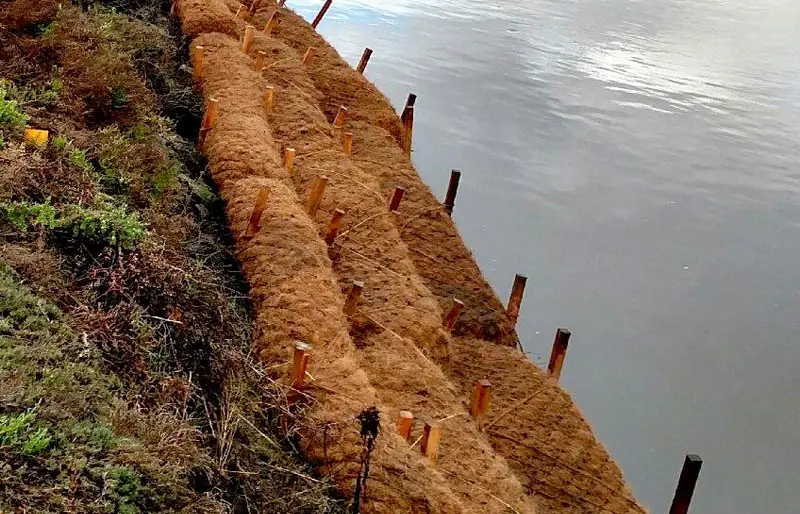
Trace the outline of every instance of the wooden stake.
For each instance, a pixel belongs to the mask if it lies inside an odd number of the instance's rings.
[[[703,462],[699,456],[694,454],[687,454],[685,459],[673,500],[669,514],[687,514]]]
[[[333,126],[336,128],[342,128],[344,124],[346,116],[348,111],[347,107],[341,106],[338,111],[336,116],[334,120]]]
[[[401,121],[404,121],[406,117],[408,109],[414,107],[417,99],[417,95],[413,93],[409,93],[403,112],[401,116]]]
[[[398,210],[405,193],[405,189],[403,187],[397,186],[394,191],[389,202],[389,211],[394,212]]]
[[[316,214],[321,204],[325,189],[328,182],[328,177],[323,175],[318,175],[313,184],[306,205],[306,212],[313,218]]]
[[[264,67],[267,54],[263,51],[258,51],[257,54],[256,58],[254,62],[254,68],[255,70],[260,72]]]
[[[321,9],[312,23],[312,28],[316,29],[320,23],[330,7],[332,3],[332,0],[325,0],[325,1]]]
[[[487,380],[483,379],[476,382],[471,398],[470,413],[473,418],[477,419],[483,417],[488,411],[490,397],[491,383]]]
[[[331,246],[335,240],[341,227],[343,217],[346,212],[340,209],[336,209],[333,214],[328,226],[325,238],[325,241],[328,246]]]
[[[218,107],[219,103],[218,99],[210,98],[207,104],[203,119],[202,121],[201,128],[207,130],[212,128],[215,126],[217,119]]]
[[[451,173],[450,179],[444,203],[445,208],[448,214],[452,215],[453,210],[461,177],[461,171],[454,169]]]
[[[515,326],[519,315],[520,309],[527,281],[527,277],[517,274],[515,277],[507,308],[507,312],[513,323]]]
[[[269,187],[262,187],[253,208],[246,233],[245,232],[245,237],[250,238],[254,237],[260,230],[260,220],[263,212],[267,204],[270,192]]]
[[[342,146],[343,144],[343,150],[346,155],[352,155],[353,141],[354,136],[352,132],[345,132],[343,135]]]
[[[568,329],[563,328],[559,328],[556,333],[555,339],[551,354],[550,360],[548,366],[548,371],[557,381],[560,377],[571,333]]]
[[[247,10],[244,4],[241,4],[239,8],[236,13],[235,17],[238,19],[243,19],[246,17],[245,14]]]
[[[241,50],[245,53],[249,53],[251,49],[253,40],[254,32],[255,28],[251,25],[247,25],[244,33],[242,41]]]
[[[294,170],[294,164],[296,152],[294,148],[288,148],[285,150],[284,165],[285,169],[291,174]]]
[[[314,51],[312,47],[308,47],[302,59],[302,63],[303,65],[307,65],[310,61],[313,56],[314,52]]]
[[[398,419],[398,433],[402,439],[407,441],[410,437],[413,424],[413,414],[408,411],[400,411]]]
[[[272,113],[274,103],[275,95],[275,90],[274,86],[267,86],[265,94],[265,108],[267,113]]]
[[[255,14],[259,6],[260,6],[261,0],[254,0],[251,5],[249,11],[249,15],[252,16]]]
[[[204,47],[196,44],[195,48],[194,59],[193,74],[193,78],[195,81],[199,81],[199,77],[202,75],[204,62]]]
[[[278,19],[278,12],[276,9],[271,15],[262,32],[266,35],[270,35],[273,31],[277,25]]]
[[[412,152],[413,133],[414,115],[414,107],[412,106],[406,108],[403,122],[404,128],[403,149],[407,156],[410,157]]]
[[[423,455],[427,456],[432,465],[436,463],[438,455],[438,449],[442,433],[442,427],[437,423],[426,423],[424,428],[423,437],[421,443],[421,451]]]
[[[360,296],[364,286],[364,282],[360,281],[353,281],[351,288],[346,300],[343,311],[345,315],[350,316],[355,314]]]
[[[456,298],[453,298],[453,303],[451,309],[445,319],[443,324],[446,329],[450,332],[452,332],[455,326],[460,312],[464,305],[462,301]]]
[[[295,343],[295,348],[293,357],[292,378],[292,388],[298,388],[303,384],[306,374],[309,357],[308,353],[311,348],[308,344],[299,341]]]
[[[369,61],[373,53],[373,50],[367,47],[364,51],[361,58],[357,68],[357,72],[363,75],[365,71]]]

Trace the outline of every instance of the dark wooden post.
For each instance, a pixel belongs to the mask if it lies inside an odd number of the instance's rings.
[[[527,277],[517,274],[515,277],[507,308],[507,312],[513,323],[516,324],[518,318],[527,281]]]
[[[560,377],[564,360],[566,354],[571,333],[567,328],[559,328],[556,333],[555,339],[552,350],[550,360],[548,366],[548,371],[557,381]]]
[[[363,75],[370,59],[373,52],[373,50],[367,47],[364,51],[361,58],[357,68],[357,72]]]
[[[451,171],[450,179],[444,203],[445,208],[449,215],[452,215],[453,210],[461,177],[461,171],[455,169]]]
[[[687,454],[685,459],[673,500],[669,514],[687,514],[703,462],[699,455],[693,454]]]
[[[332,3],[332,0],[326,0],[321,9],[312,23],[312,28],[316,29],[320,23],[330,7]]]
[[[394,191],[390,199],[389,205],[388,207],[391,212],[395,212],[398,210],[405,193],[405,189],[403,187],[397,186]]]
[[[351,288],[346,300],[343,311],[347,316],[352,316],[356,312],[359,299],[364,286],[364,282],[360,281],[353,281]]]
[[[441,424],[435,423],[426,423],[424,427],[423,436],[421,443],[421,453],[426,456],[432,464],[436,463],[438,456],[438,450],[442,432]]]
[[[447,316],[445,317],[443,325],[447,330],[448,332],[452,332],[456,324],[460,312],[464,305],[462,301],[456,298],[453,298],[453,304]]]
[[[343,215],[344,216],[346,212],[340,209],[336,209],[333,214],[328,226],[327,233],[326,231],[325,241],[328,246],[331,246],[335,240],[341,227]]]

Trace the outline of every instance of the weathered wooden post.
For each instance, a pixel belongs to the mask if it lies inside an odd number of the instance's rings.
[[[412,152],[413,140],[414,109],[414,107],[412,106],[406,108],[403,119],[404,134],[403,137],[403,149],[407,156],[410,157]]]
[[[310,61],[313,56],[314,52],[314,51],[312,47],[308,47],[302,59],[302,63],[303,65],[307,65]]]
[[[260,231],[260,220],[267,203],[269,196],[271,190],[267,187],[262,187],[253,208],[249,222],[245,235],[245,237],[250,238],[254,237]]]
[[[487,380],[483,379],[476,382],[471,398],[470,411],[471,416],[476,419],[483,417],[487,413],[490,400],[491,383]]]
[[[550,360],[548,366],[548,371],[557,381],[560,377],[571,333],[567,328],[559,328],[556,333],[555,339],[552,350]]]
[[[437,462],[439,444],[441,439],[442,431],[441,424],[435,423],[426,423],[424,427],[423,437],[421,443],[421,453],[428,457],[429,461],[433,464]]]
[[[669,514],[687,514],[703,462],[699,455],[693,454],[687,454],[685,459],[673,500]]]
[[[507,308],[507,312],[514,325],[516,325],[518,319],[522,301],[527,281],[527,277],[517,274],[515,277]]]
[[[354,133],[350,132],[345,132],[343,135],[342,145],[343,147],[343,152],[347,155],[351,155],[352,153]]]
[[[245,19],[247,10],[244,4],[240,4],[240,5],[235,15],[235,18],[240,19]]]
[[[335,240],[341,227],[343,217],[346,212],[340,209],[336,209],[333,214],[328,226],[325,238],[325,241],[328,246],[331,246]]]
[[[452,215],[459,185],[461,176],[461,171],[453,169],[451,173],[448,187],[444,202],[445,209],[449,215]]]
[[[249,11],[249,15],[252,16],[255,14],[261,3],[261,0],[254,0],[251,5]]]
[[[285,152],[284,161],[284,168],[291,174],[294,170],[294,166],[296,151],[294,148],[286,148]]]
[[[245,53],[249,53],[251,49],[253,40],[254,32],[255,28],[251,25],[247,25],[244,33],[242,41],[241,50]]]
[[[405,189],[403,187],[397,186],[394,191],[390,199],[388,207],[390,212],[395,212],[398,210],[405,193]]]
[[[334,128],[340,129],[343,127],[344,123],[348,110],[346,106],[340,106],[336,116],[335,116],[333,124]]]
[[[276,9],[271,15],[262,32],[266,35],[271,35],[271,34],[277,25],[278,21],[278,12]]]
[[[328,182],[328,177],[323,175],[318,175],[315,179],[306,204],[306,212],[313,218],[316,214],[321,204],[325,189]]]
[[[219,103],[218,99],[210,98],[206,106],[206,108],[202,122],[201,127],[202,130],[208,130],[214,127],[216,123]]]
[[[398,433],[402,439],[407,441],[410,437],[413,423],[413,414],[408,411],[400,411],[398,419]]]
[[[275,90],[274,86],[267,86],[265,94],[265,108],[267,113],[272,113],[274,103],[275,95]]]
[[[350,316],[355,314],[360,296],[364,286],[364,282],[360,281],[353,281],[350,291],[347,296],[343,311],[345,315]]]
[[[254,69],[260,72],[264,68],[267,54],[263,51],[258,51],[256,57],[254,61]]]
[[[448,332],[452,332],[456,324],[459,315],[464,305],[462,301],[454,297],[452,306],[443,323]]]
[[[316,29],[320,23],[330,7],[332,3],[332,0],[325,0],[325,1],[321,9],[312,23],[312,28]]]
[[[363,75],[365,71],[369,61],[374,51],[367,46],[364,51],[357,67],[357,72]]]
[[[196,45],[194,54],[193,77],[194,81],[198,81],[203,72],[204,58],[204,47],[200,45]]]
[[[308,344],[299,341],[295,343],[295,348],[293,356],[292,376],[292,380],[291,384],[293,388],[298,388],[303,384],[306,374],[309,357],[309,352],[311,348]]]

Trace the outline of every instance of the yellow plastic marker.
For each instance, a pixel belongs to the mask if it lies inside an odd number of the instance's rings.
[[[30,129],[26,129],[24,133],[24,140],[25,144],[35,146],[38,148],[42,149],[47,147],[49,136],[49,132],[46,130]]]

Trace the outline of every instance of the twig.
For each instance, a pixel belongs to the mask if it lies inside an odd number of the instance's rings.
[[[409,449],[413,449],[421,440],[423,437],[424,436],[419,436],[414,443],[410,445]]]
[[[278,449],[281,449],[280,445],[275,441],[265,434],[254,425],[248,420],[239,413],[239,418],[244,421],[260,435],[265,439],[271,444]]]

